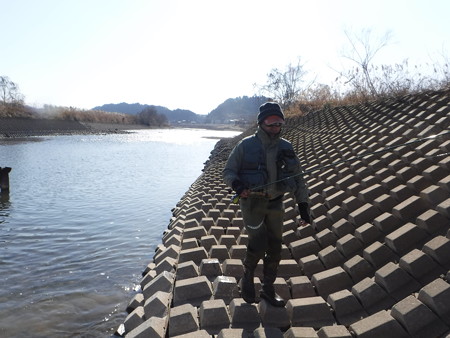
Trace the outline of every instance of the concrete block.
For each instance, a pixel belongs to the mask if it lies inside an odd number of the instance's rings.
[[[211,298],[212,294],[212,288],[211,283],[206,276],[200,276],[179,281],[176,281],[174,291],[174,295],[173,302],[174,306],[178,306],[184,304],[189,303],[195,306],[199,306],[202,302]]]
[[[258,328],[253,331],[253,337],[256,338],[283,338],[283,334],[281,330],[275,327],[260,327],[262,328]]]
[[[419,292],[418,296],[418,300],[420,301],[433,311],[446,325],[450,327],[450,285],[441,278],[437,278],[432,282],[423,287]]]
[[[205,228],[205,229],[208,233],[209,231],[211,228],[211,227],[215,226],[215,222],[214,218],[210,217],[206,217],[201,220],[199,225]]]
[[[230,258],[244,260],[246,256],[247,247],[246,245],[242,245],[236,244],[237,245],[233,245],[230,250]]]
[[[325,205],[329,210],[336,206],[338,206],[340,207],[342,203],[345,199],[349,197],[343,190],[339,190],[334,194],[326,198],[324,203]]]
[[[197,210],[186,214],[186,218],[187,220],[192,219],[194,219],[200,222],[202,218],[206,217],[206,215],[204,211],[202,210]]]
[[[198,239],[196,238],[190,238],[188,239],[183,239],[181,246],[182,251],[183,250],[188,249],[195,248],[199,246],[198,243]]]
[[[317,218],[321,216],[325,215],[328,210],[325,205],[321,204],[317,204],[310,207],[310,213],[313,218]]]
[[[241,229],[239,227],[235,226],[230,226],[226,228],[225,233],[227,235],[233,235],[237,241],[241,233]]]
[[[398,301],[411,294],[418,291],[420,289],[421,285],[406,272],[403,270],[396,264],[390,262],[376,271],[374,276],[375,282],[385,289],[392,297]]]
[[[230,248],[231,249],[232,246],[237,244],[236,241],[236,239],[234,235],[230,235],[224,234],[219,239],[218,245],[225,245],[229,251]]]
[[[194,239],[199,239],[203,236],[206,236],[207,233],[204,227],[202,226],[197,226],[195,227],[194,227],[186,229],[185,230],[183,234],[183,241],[187,239],[196,238]]]
[[[140,282],[141,289],[144,289],[146,285],[152,281],[157,275],[156,271],[154,270],[149,270],[143,277],[141,281]],[[154,269],[154,266],[153,267]]]
[[[275,307],[271,305],[265,300],[261,300],[258,305],[258,308],[263,327],[268,328],[268,327],[279,328],[285,330],[290,327],[290,320],[287,311],[286,307]],[[286,298],[283,299],[287,300]]]
[[[238,239],[237,242],[238,245],[248,245],[248,234],[241,234]]]
[[[331,229],[334,234],[339,238],[341,238],[348,234],[353,234],[355,229],[355,228],[349,221],[345,219],[341,219],[332,225]]]
[[[389,247],[377,241],[372,244],[364,249],[363,254],[363,258],[369,262],[375,269],[377,269],[385,265],[386,263],[391,262],[398,260],[398,257]]]
[[[210,249],[209,254],[209,258],[213,258],[217,259],[221,262],[225,261],[225,260],[230,258],[229,251],[226,245],[222,245],[218,244],[219,245],[213,245]]]
[[[130,313],[139,306],[143,306],[144,304],[144,297],[142,293],[138,293],[134,295],[134,296],[130,301],[127,306],[126,311],[128,313]]]
[[[363,243],[353,235],[349,234],[348,234],[336,241],[336,249],[340,252],[347,258],[349,258],[361,252],[363,248]]]
[[[439,204],[447,199],[449,195],[448,191],[436,185],[432,185],[421,191],[420,196],[423,200],[427,202],[430,206],[434,206]]]
[[[289,286],[284,278],[278,277],[277,277],[274,283],[275,292],[279,295],[284,299],[287,300],[291,298],[291,295]]]
[[[438,165],[431,165],[431,166],[425,169],[422,173],[422,175],[430,181],[432,182],[436,182],[444,178],[448,175],[448,171]]]
[[[346,218],[348,216],[348,212],[345,210],[340,206],[335,206],[328,210],[326,214],[327,219],[331,221],[332,223],[327,226],[327,228],[331,227],[331,224],[337,221],[342,218]]]
[[[311,277],[312,275],[325,269],[319,258],[315,255],[310,255],[305,257],[304,257],[299,260],[299,264],[301,269],[306,276]]]
[[[366,246],[371,244],[382,237],[382,233],[379,228],[374,225],[370,223],[365,223],[356,229],[354,233],[354,236],[361,242]]]
[[[213,225],[208,231],[208,235],[212,235],[216,238],[217,242],[220,238],[225,232],[224,228],[221,226]]]
[[[394,216],[405,222],[414,221],[416,217],[428,210],[428,206],[424,200],[417,196],[411,196],[393,208],[392,213]]]
[[[229,328],[230,324],[230,319],[227,308],[225,302],[221,299],[215,299],[202,302],[202,303],[199,309],[199,316],[200,328],[206,331],[211,335],[218,334],[221,330],[225,328]]]
[[[381,214],[381,211],[371,204],[367,203],[361,207],[350,213],[348,218],[349,222],[355,226],[356,227],[358,227],[368,222],[370,223],[371,222],[377,217]]]
[[[391,312],[391,316],[399,322],[406,330],[411,337],[439,337],[449,329],[430,309],[412,295],[410,295],[393,306]]]
[[[334,246],[330,245],[319,252],[318,257],[322,263],[325,268],[328,269],[335,267],[342,264],[343,263],[345,259],[344,257]]]
[[[393,251],[398,255],[404,254],[423,243],[427,237],[427,233],[422,229],[416,225],[412,223],[407,223],[396,230],[389,234],[385,238],[385,244]]]
[[[313,218],[312,223],[311,223],[316,232],[318,232],[324,229],[329,228],[332,226],[333,222],[324,214]]]
[[[182,305],[173,307],[170,311],[168,331],[170,337],[173,337],[184,334],[197,331],[199,330],[199,324],[197,314],[197,308],[191,304],[186,304]]]
[[[402,224],[401,220],[395,217],[390,213],[386,212],[384,212],[384,213],[374,219],[373,223],[383,234],[387,234],[390,233],[395,230]]]
[[[438,232],[443,229],[448,228],[449,220],[444,216],[435,210],[430,209],[418,216],[415,223],[422,229],[426,231],[426,232],[430,234],[434,234]]]
[[[439,235],[434,238],[428,242],[424,245],[422,251],[423,251],[437,262],[438,264],[447,269],[450,269],[450,239]]]
[[[141,305],[135,309],[126,317],[124,323],[126,333],[127,332],[129,332],[133,330],[144,322],[145,318],[145,314],[144,309]]]
[[[238,298],[240,296],[236,278],[228,276],[217,276],[213,283],[213,294],[215,299],[222,299],[228,305],[234,298]]]
[[[283,278],[285,279],[289,279],[290,277],[299,276],[302,274],[301,268],[297,262],[293,259],[282,259],[280,262],[278,269],[278,276]]]
[[[165,259],[161,261],[158,265],[155,266],[154,271],[158,274],[162,273],[164,271],[171,272],[171,273],[175,272],[175,267],[177,263],[178,262],[174,259],[170,257],[166,257]]]
[[[226,228],[231,225],[231,222],[229,218],[225,217],[217,217],[216,221],[216,225],[223,228]]]
[[[318,294],[326,299],[329,294],[345,289],[350,289],[353,284],[352,280],[342,267],[336,267],[331,269],[316,273],[312,276],[311,281],[315,288]]]
[[[211,235],[207,235],[200,238],[200,245],[207,251],[205,252],[209,252],[211,247],[214,245],[217,245],[217,240],[215,236]]]
[[[290,230],[283,232],[282,238],[283,244],[284,242],[287,246],[288,245],[293,242],[300,239],[297,235],[296,231],[291,229],[292,230]]]
[[[437,211],[448,219],[450,219],[450,198],[447,199],[439,204],[436,208]]]
[[[396,320],[386,311],[380,311],[370,316],[355,323],[350,325],[349,330],[353,332],[358,338],[379,337],[386,337],[407,338],[408,334]]]
[[[298,276],[296,277],[291,277],[288,281],[289,286],[290,284],[291,294],[292,298],[301,298],[312,297],[317,296],[317,295],[313,286],[311,282],[308,277],[304,276]]]
[[[206,250],[202,247],[197,247],[199,248],[195,248],[183,250],[180,251],[179,262],[180,263],[191,261],[198,265],[201,263],[201,260],[207,258],[207,254]]]
[[[317,338],[319,337],[314,328],[310,327],[292,327],[284,333],[283,338]]]
[[[317,334],[319,338],[352,338],[352,336],[345,326],[341,325],[335,325],[333,326],[325,326],[321,328],[321,329],[317,331]]]
[[[417,175],[406,182],[407,187],[412,191],[413,191],[417,194],[421,192],[423,190],[430,186],[431,183],[424,177],[421,175]]]
[[[199,274],[203,276],[206,276],[209,280],[213,280],[218,276],[222,275],[223,274],[222,267],[220,264],[219,260],[216,258],[213,258],[209,259],[203,259],[200,265],[199,270]]]
[[[143,322],[143,323],[131,331],[125,334],[127,338],[144,338],[148,337],[163,338],[165,337],[166,329],[166,318],[151,317]]]
[[[390,192],[390,194],[394,199],[400,203],[410,198],[414,195],[414,191],[409,188],[406,185],[402,184],[398,184],[398,185],[392,188]]]
[[[336,322],[329,306],[322,297],[313,297],[292,299],[287,302],[286,307],[292,326],[307,326],[315,328],[313,329],[318,329],[326,325],[334,325]]]
[[[154,294],[158,291],[169,292],[171,292],[173,287],[174,279],[175,275],[171,273],[164,271],[164,272],[158,275],[149,283],[143,288],[143,294],[145,299],[148,299]]]
[[[217,338],[250,338],[250,332],[247,331],[243,329],[235,328],[230,328],[226,329],[222,329],[220,332],[217,336]]]
[[[364,205],[364,204],[361,200],[356,197],[351,195],[351,196],[345,199],[342,203],[342,208],[349,213],[350,213],[358,209]]]
[[[242,230],[243,229],[245,225],[244,224],[243,218],[241,217],[236,217],[232,219],[231,224],[234,227],[238,227]]]
[[[300,227],[299,226],[296,230],[296,234],[298,238],[298,239],[310,237],[308,236],[314,236],[316,233],[315,229],[313,228],[311,224],[307,224],[307,225]],[[287,245],[289,244],[287,243],[286,243]]]
[[[377,198],[373,201],[374,206],[383,212],[391,211],[394,206],[397,205],[398,202],[394,200],[391,196],[386,194],[383,194]]]
[[[333,308],[336,319],[339,324],[343,325],[348,326],[353,323],[366,317],[367,313],[354,295],[348,290],[343,290],[330,294],[327,299],[327,303]]]
[[[231,321],[231,328],[240,328],[244,329],[248,331],[252,331],[261,325],[261,321],[257,307],[253,304],[249,304],[245,302],[242,298],[237,298],[232,300],[229,306],[229,309]]]
[[[171,245],[167,247],[162,251],[156,255],[155,256],[153,260],[155,264],[156,265],[157,265],[166,258],[169,257],[175,259],[177,261],[180,250],[180,246],[175,245]]]
[[[362,190],[358,193],[358,199],[365,203],[370,203],[380,196],[385,193],[386,189],[379,184],[376,184]]]
[[[235,277],[236,278],[241,278],[244,272],[244,269],[242,260],[238,259],[225,259],[222,265],[223,274],[227,276]]]
[[[359,255],[356,255],[350,259],[343,264],[343,268],[348,274],[350,276],[354,283],[357,283],[365,278],[373,275],[374,269],[371,264]]]
[[[334,245],[338,239],[337,236],[328,228],[321,231],[314,236],[314,237],[321,247],[324,248],[328,247],[330,245]]]
[[[293,257],[297,260],[301,258],[305,257],[309,255],[316,254],[320,251],[320,247],[316,240],[311,236],[292,242],[289,246],[289,248],[291,252]]]
[[[421,284],[425,286],[427,284],[446,271],[441,267],[432,259],[427,254],[417,249],[415,249],[410,252],[402,257],[399,262],[399,266],[408,273]]]
[[[370,278],[365,278],[353,286],[351,290],[352,294],[357,298],[369,315],[377,312],[382,310],[389,309],[395,302],[393,298],[389,294]]]
[[[166,292],[158,291],[148,299],[147,299],[143,305],[144,312],[145,314],[145,318],[158,317],[162,318],[167,316],[169,310],[170,304],[172,297],[172,293]]]

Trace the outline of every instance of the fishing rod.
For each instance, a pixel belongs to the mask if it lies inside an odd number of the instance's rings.
[[[382,149],[376,151],[368,152],[352,157],[353,158],[339,160],[330,164],[321,166],[320,165],[303,172],[281,179],[262,185],[249,189],[251,191],[255,191],[260,190],[271,185],[276,184],[295,177],[307,175],[313,172],[337,166],[339,164],[353,161],[358,160],[367,156],[370,156],[386,152],[393,149],[403,146],[407,146],[418,143],[423,142],[427,140],[438,138],[450,134],[450,130],[446,131],[446,132],[430,136],[417,139],[404,143],[396,145],[389,146]],[[236,204],[239,202],[240,196],[237,194],[235,194],[232,199],[232,203]]]

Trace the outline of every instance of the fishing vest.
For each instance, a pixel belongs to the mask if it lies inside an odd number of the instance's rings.
[[[243,157],[238,175],[241,181],[248,187],[254,191],[264,191],[266,187],[258,188],[268,184],[268,175],[266,163],[266,154],[261,140],[255,135],[247,138],[242,141],[243,149]],[[295,192],[297,188],[296,180],[291,176],[299,173],[300,167],[300,163],[293,149],[291,144],[287,141],[281,138],[278,143],[277,157],[277,177],[276,188],[281,192]]]

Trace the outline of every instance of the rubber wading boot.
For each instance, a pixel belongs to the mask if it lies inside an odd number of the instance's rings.
[[[284,307],[285,305],[285,300],[275,292],[273,284],[268,284],[264,283],[263,287],[260,294],[261,298],[265,300],[270,304],[275,307]]]
[[[242,280],[241,291],[241,295],[245,302],[250,303],[255,303],[256,300],[254,280],[254,271],[250,269],[246,268],[244,270],[244,274]]]

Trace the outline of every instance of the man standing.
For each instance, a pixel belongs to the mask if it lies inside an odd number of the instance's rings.
[[[305,225],[310,222],[308,211],[308,191],[303,178],[300,162],[293,149],[291,143],[280,137],[281,128],[285,121],[284,115],[280,106],[273,102],[267,102],[260,106],[257,119],[258,128],[255,134],[241,140],[231,152],[223,172],[224,182],[233,189],[240,198],[240,206],[249,241],[244,262],[244,274],[241,286],[241,293],[244,300],[249,303],[255,302],[254,272],[260,259],[263,259],[264,264],[261,297],[274,306],[284,307],[285,302],[274,290],[274,283],[281,258],[284,211],[282,198],[285,192],[292,192],[298,204],[301,220],[299,225]]]

